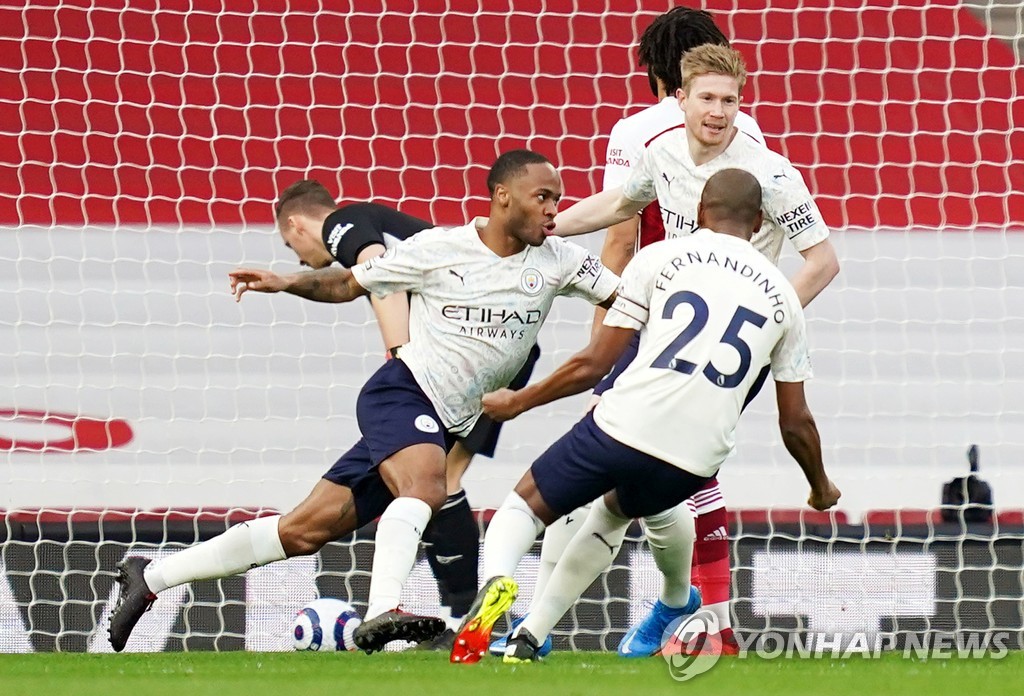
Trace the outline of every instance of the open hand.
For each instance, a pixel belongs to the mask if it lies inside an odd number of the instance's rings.
[[[231,291],[238,303],[246,291],[253,291],[267,293],[275,293],[284,290],[286,285],[282,278],[269,270],[251,269],[242,268],[229,272],[229,276],[231,284]]]

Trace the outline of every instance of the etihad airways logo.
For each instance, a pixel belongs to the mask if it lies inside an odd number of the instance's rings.
[[[539,310],[527,310],[522,312],[511,309],[497,309],[485,307],[475,307],[459,305],[445,305],[442,310],[442,315],[447,319],[459,322],[490,325],[503,325],[514,324],[531,325],[541,323],[543,313]]]
[[[477,337],[495,339],[524,340],[528,335],[533,336],[535,331],[528,328],[542,323],[543,313],[538,309],[519,311],[512,309],[500,309],[459,305],[446,305],[442,310],[442,314],[446,319],[459,323],[458,330],[460,334]]]

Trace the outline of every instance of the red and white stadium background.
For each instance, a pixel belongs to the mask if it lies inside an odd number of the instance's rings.
[[[271,206],[281,188],[300,177],[318,178],[349,201],[372,199],[445,224],[485,212],[484,176],[501,150],[526,146],[547,154],[561,167],[568,203],[598,189],[607,133],[616,119],[652,99],[634,49],[640,31],[671,2],[538,0],[387,2],[273,2],[149,1],[70,1],[0,9],[0,253],[0,510],[5,510],[0,589],[0,650],[105,649],[99,627],[109,607],[113,563],[134,544],[188,543],[217,530],[187,511],[197,508],[288,508],[356,436],[351,410],[357,388],[381,358],[368,309],[313,306],[284,297],[233,305],[226,291],[225,272],[239,263],[295,265],[271,228]],[[1011,48],[957,1],[711,0],[704,3],[746,58],[751,75],[743,98],[773,146],[800,168],[834,234],[844,271],[809,312],[817,378],[810,395],[850,518],[735,525],[739,625],[789,628],[793,615],[814,615],[810,627],[957,631],[1001,627],[1021,631],[1019,572],[1020,514],[1010,511],[993,530],[1001,541],[964,543],[960,527],[944,528],[927,512],[870,525],[871,508],[932,508],[943,480],[962,473],[965,445],[978,440],[999,508],[1024,508],[1024,234],[1024,75]],[[292,602],[317,590],[361,598],[366,574],[351,573],[373,546],[356,544],[249,576],[171,598],[143,647],[279,647]],[[800,507],[805,489],[776,436],[771,395],[764,394],[745,417],[737,457],[722,474],[727,501],[740,508]],[[535,455],[571,424],[583,402],[572,402],[507,426],[497,461],[475,463],[466,483],[475,506],[495,506]],[[617,630],[639,610],[656,571],[633,543],[574,626],[585,628],[582,647],[614,645]],[[804,590],[821,600],[836,568],[863,567],[862,590],[898,585],[917,589],[835,606],[835,616],[772,603],[794,546],[770,547],[776,532],[795,539],[820,582]],[[542,337],[542,375],[586,339],[587,308],[558,305]],[[871,555],[895,535],[920,588]],[[431,592],[425,569],[417,568],[417,592]],[[833,562],[833,551],[851,548],[858,557]],[[961,583],[964,564],[980,569],[976,578]],[[181,601],[207,618],[184,618]],[[182,624],[207,627],[180,638]]]
[[[339,185],[346,199],[401,202],[411,213],[454,224],[465,219],[464,197],[481,200],[481,176],[498,151],[526,144],[552,156],[563,169],[568,196],[580,197],[594,190],[604,151],[604,136],[624,110],[650,101],[645,76],[636,70],[634,46],[641,29],[670,3],[609,0],[590,13],[572,0],[389,2],[384,13],[377,2],[238,2],[227,13],[214,1],[40,2],[0,9],[7,36],[3,52],[0,160],[17,172],[1,183],[0,216],[5,224],[263,223],[280,188],[305,173]],[[1021,167],[1024,78],[1009,45],[990,37],[985,25],[955,0],[909,0],[898,3],[856,0],[711,0],[705,3],[746,58],[753,74],[744,96],[770,142],[803,170],[828,223],[836,227],[948,227],[999,226],[1024,220],[1024,177]]]

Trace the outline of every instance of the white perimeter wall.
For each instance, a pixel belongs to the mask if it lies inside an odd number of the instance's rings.
[[[251,296],[237,306],[228,292],[227,271],[241,263],[291,270],[296,266],[271,228],[252,229],[18,229],[0,233],[0,409],[41,410],[129,420],[137,436],[127,447],[100,452],[42,453],[0,451],[0,508],[59,506],[139,507],[264,505],[288,510],[358,436],[353,415],[357,389],[381,360],[381,345],[366,301],[342,307],[305,302],[290,296]],[[808,394],[821,431],[827,465],[844,493],[842,507],[854,515],[871,508],[930,507],[938,503],[941,482],[966,471],[966,446],[980,444],[984,477],[994,486],[997,507],[1024,507],[1024,232],[847,231],[833,235],[844,272],[808,312],[816,378]],[[785,453],[776,430],[773,393],[767,388],[741,421],[736,455],[725,464],[720,479],[732,507],[799,506],[807,495],[798,467]],[[571,426],[587,400],[578,396],[508,423],[495,460],[478,459],[468,473],[467,486],[474,507],[496,506],[536,455]],[[560,299],[541,336],[544,355],[535,374],[544,375],[586,340],[591,309],[581,301]],[[62,438],[61,430],[0,417],[0,438]],[[791,272],[797,259],[789,256],[782,265]]]

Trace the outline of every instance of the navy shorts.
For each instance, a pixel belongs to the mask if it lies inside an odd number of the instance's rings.
[[[640,341],[640,333],[638,330],[634,335],[625,351],[615,364],[612,369],[598,384],[593,390],[593,395],[598,396],[611,389],[619,375],[630,365],[637,355]]]
[[[493,457],[496,447],[502,423],[496,422],[485,415],[481,415],[471,432],[462,439],[463,446],[472,454]],[[510,389],[517,390],[521,389],[527,385],[535,365],[541,354],[539,346],[535,344],[531,349],[524,364],[508,386]]]
[[[592,412],[588,414],[565,435],[557,441],[532,464],[531,471],[539,491],[546,504],[559,515],[564,515],[614,489],[622,512],[632,518],[652,515],[677,506],[702,488],[710,479],[692,474],[664,461],[623,444],[603,432],[595,423]]]
[[[357,399],[356,414],[362,438],[332,466],[322,478],[352,489],[359,527],[381,515],[394,497],[379,474],[378,467],[381,462],[402,449],[418,444],[427,443],[436,444],[447,452],[455,441],[455,437],[446,431],[432,404],[417,383],[408,366],[399,359],[391,359],[379,368],[364,385]]]

